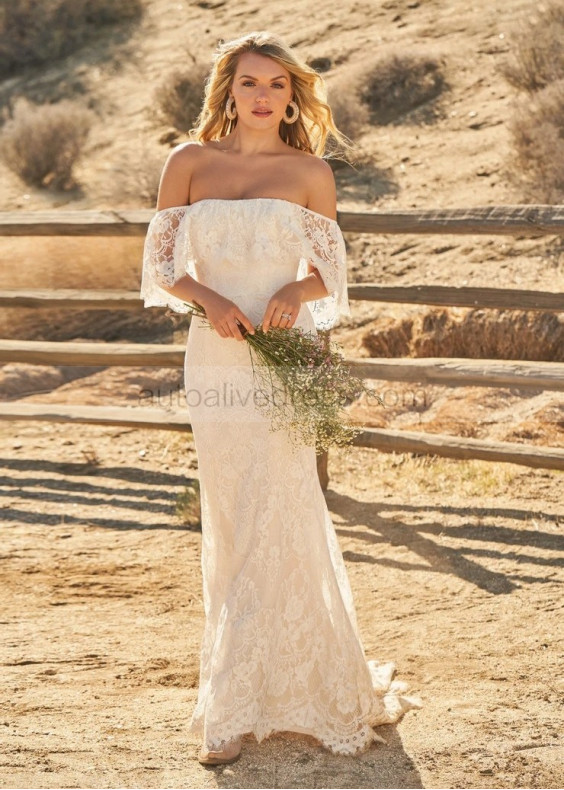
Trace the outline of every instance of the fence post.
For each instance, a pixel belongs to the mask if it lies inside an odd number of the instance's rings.
[[[317,465],[317,472],[320,484],[323,491],[327,490],[329,482],[328,469],[328,451],[323,451],[316,455]]]

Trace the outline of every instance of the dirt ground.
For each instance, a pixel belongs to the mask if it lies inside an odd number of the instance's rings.
[[[0,786],[4,788],[116,787],[195,788],[560,788],[563,782],[562,697],[563,474],[511,465],[389,454],[359,448],[331,453],[327,498],[351,577],[367,657],[396,661],[398,676],[423,698],[424,708],[409,712],[398,725],[378,728],[385,740],[357,759],[332,756],[310,739],[281,733],[259,744],[250,739],[238,764],[206,770],[195,760],[198,744],[186,731],[197,691],[199,646],[203,623],[200,566],[200,531],[186,526],[175,513],[175,500],[198,471],[191,435],[95,426],[0,424],[2,451],[1,643]]]

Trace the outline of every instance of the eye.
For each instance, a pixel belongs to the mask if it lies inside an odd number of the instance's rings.
[[[243,86],[251,85],[255,84],[253,82],[248,80],[243,83]]]
[[[280,83],[274,83],[274,87],[283,88],[284,88],[284,85]]]

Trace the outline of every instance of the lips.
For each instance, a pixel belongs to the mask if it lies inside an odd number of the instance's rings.
[[[267,117],[272,114],[272,111],[252,111],[254,115],[256,115],[260,117]]]

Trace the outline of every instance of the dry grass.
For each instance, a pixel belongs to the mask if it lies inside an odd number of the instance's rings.
[[[86,0],[84,3],[84,13],[86,22],[97,26],[102,25],[118,23],[122,21],[139,18],[143,12],[143,4],[142,0],[112,0]],[[76,0],[71,0],[75,4]]]
[[[444,309],[433,309],[415,319],[404,319],[400,321],[391,321],[364,334],[362,344],[371,356],[378,357],[408,356],[413,357],[460,357],[476,359],[511,359],[537,361],[564,361],[564,321],[558,314],[474,309],[467,310],[461,319]]]
[[[53,105],[32,105],[22,99],[15,106],[13,116],[4,126],[0,134],[0,154],[5,164],[27,184],[42,187],[53,187],[59,189],[69,189],[75,186],[73,175],[73,168],[81,155],[90,129],[92,117],[89,111],[71,101],[65,100]]]
[[[334,120],[337,127],[344,135],[354,142],[358,140],[363,130],[369,122],[369,118],[367,106],[360,101],[357,93],[349,89],[344,85],[339,85],[332,88],[329,100]]]
[[[533,96],[528,96],[518,103],[510,126],[517,155],[512,164],[512,178],[520,185],[527,199],[552,204],[558,204],[564,200],[564,78],[539,91]]]
[[[516,103],[513,117],[510,124],[516,155],[510,163],[509,170],[512,179],[521,189],[525,199],[533,202],[560,203],[564,197],[564,9],[560,3],[553,2],[545,6],[540,6],[534,16],[529,17],[514,36],[511,58],[503,67],[503,74],[510,83],[527,94]]]
[[[142,0],[36,0],[4,0],[0,9],[0,75],[8,75],[25,66],[41,64],[61,57],[77,49],[96,34],[99,27],[140,17],[143,9]]]
[[[108,196],[115,207],[125,207],[125,206],[154,208],[157,201],[160,178],[167,152],[161,148],[142,143],[138,146],[130,149],[121,157],[119,164],[116,168],[116,178],[112,181]]]
[[[209,67],[200,64],[196,64],[188,70],[177,70],[169,74],[155,93],[158,119],[171,125],[182,132],[187,132],[195,125],[201,109],[204,97],[204,84],[209,72]]]
[[[384,487],[389,488],[395,487],[400,476],[403,482],[403,493],[407,498],[424,493],[433,493],[448,490],[455,490],[463,497],[495,496],[504,491],[521,472],[516,466],[507,464],[496,464],[476,459],[458,460],[432,455],[422,455],[415,453],[373,453],[367,452],[365,457],[366,471]]]
[[[367,81],[361,91],[361,98],[369,108],[372,120],[376,123],[384,125],[396,121],[411,111],[436,99],[446,86],[442,62],[435,57],[421,54],[398,55],[393,54],[378,61],[367,71]]]
[[[533,92],[546,87],[558,80],[564,79],[564,7],[560,1],[536,7],[536,15],[528,17],[527,22],[523,22],[512,36],[512,51],[509,59],[503,67],[502,72],[508,81],[518,89]]]
[[[198,528],[201,524],[200,488],[198,479],[191,479],[188,484],[177,496],[176,501],[175,512],[185,526],[193,528]]]

